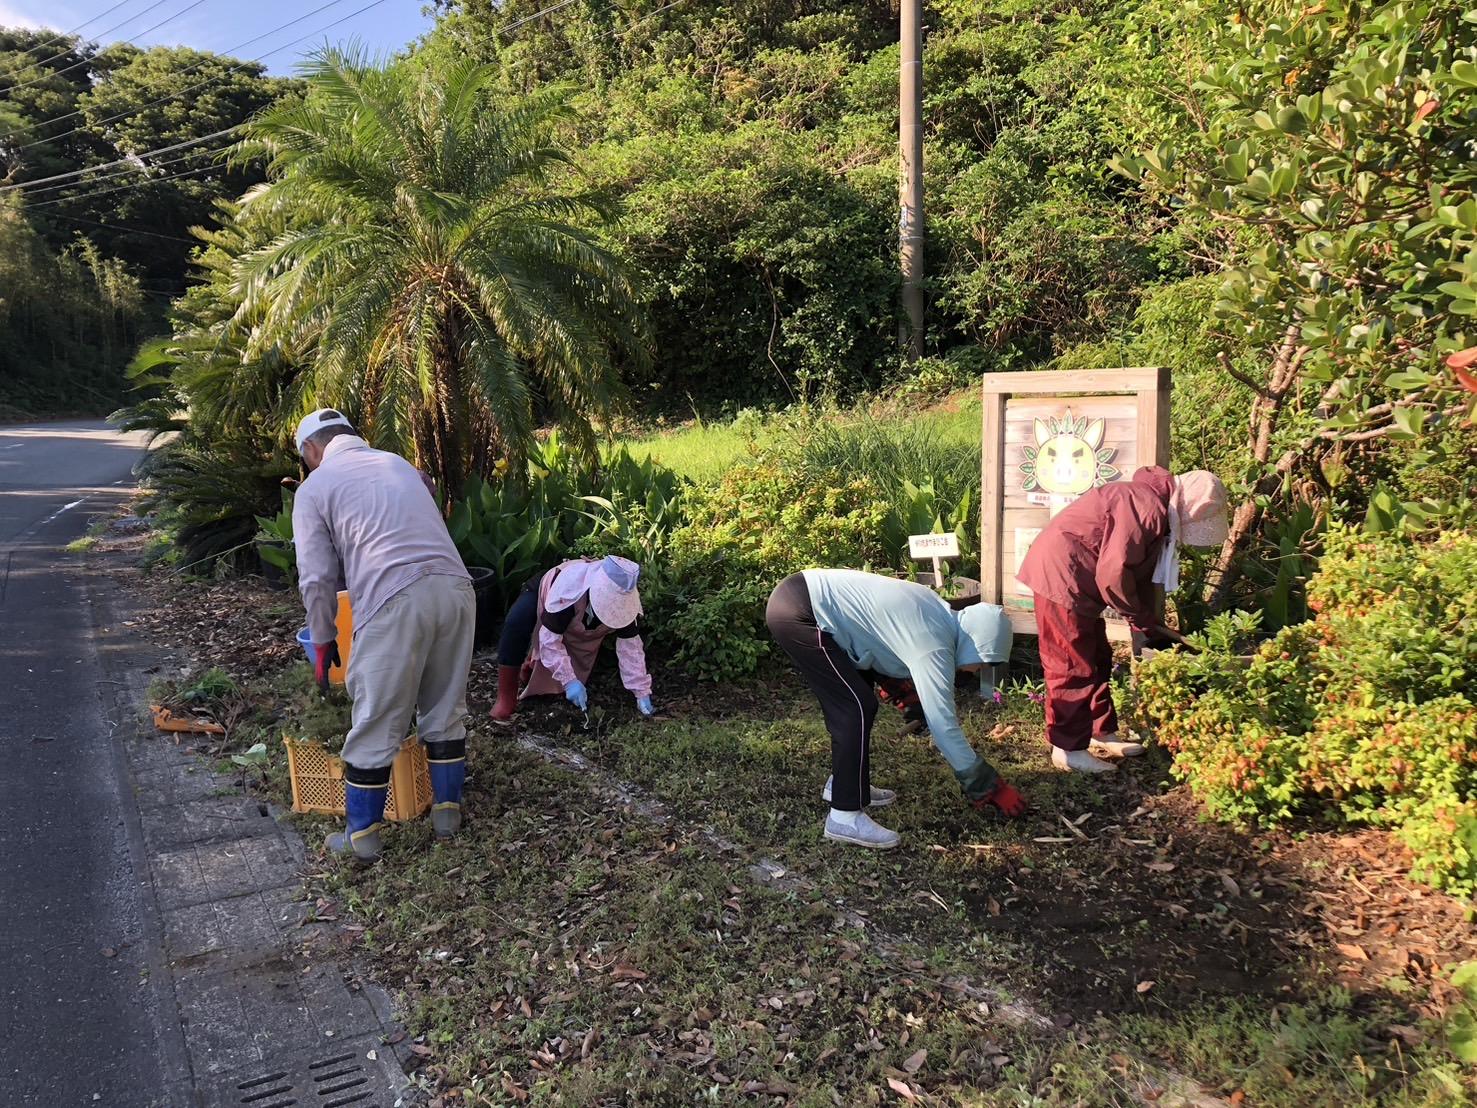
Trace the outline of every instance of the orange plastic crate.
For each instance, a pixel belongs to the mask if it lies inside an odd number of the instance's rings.
[[[339,756],[331,754],[317,741],[298,740],[283,736],[288,758],[292,795],[292,811],[345,816],[344,763]],[[431,808],[433,796],[425,747],[414,735],[402,744],[393,764],[385,812],[387,820],[404,821],[418,818]]]

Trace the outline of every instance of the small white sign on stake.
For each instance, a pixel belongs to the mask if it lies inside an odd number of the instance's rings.
[[[915,559],[931,558],[932,562],[936,589],[943,590],[944,580],[941,565],[941,558],[959,558],[959,546],[957,534],[951,533],[932,533],[909,536],[910,556]]]

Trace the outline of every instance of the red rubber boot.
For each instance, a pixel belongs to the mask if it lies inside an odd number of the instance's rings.
[[[520,682],[520,669],[516,666],[506,666],[500,665],[498,671],[498,698],[491,711],[491,718],[494,723],[505,726],[511,726],[517,705]]]

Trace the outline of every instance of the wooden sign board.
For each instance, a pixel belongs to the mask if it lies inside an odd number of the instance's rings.
[[[984,379],[981,576],[983,600],[1004,606],[1016,631],[1035,634],[1034,599],[1016,576],[1027,549],[1054,514],[1092,488],[1130,477],[1140,466],[1169,466],[1169,371],[1163,367],[1077,371],[986,374]],[[1108,611],[1109,637],[1126,640],[1131,638],[1125,620]]]
[[[950,532],[909,536],[910,556],[915,559],[934,558],[958,558],[960,554],[957,535]]]

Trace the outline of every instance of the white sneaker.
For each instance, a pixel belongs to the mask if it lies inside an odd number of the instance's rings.
[[[833,815],[828,815],[824,830],[824,837],[830,840],[876,850],[892,849],[900,843],[900,835],[896,832],[885,828],[875,822],[864,812],[858,812],[854,825],[848,826],[840,822]]]
[[[1144,744],[1133,738],[1125,739],[1115,732],[1091,739],[1089,750],[1100,756],[1112,756],[1121,757],[1142,755],[1145,750]]]
[[[1116,771],[1116,764],[1099,759],[1087,750],[1079,750],[1069,751],[1053,746],[1051,750],[1051,761],[1053,766],[1060,770],[1071,772],[1092,773],[1107,773]]]
[[[879,808],[888,806],[894,803],[896,799],[896,791],[872,786],[870,790],[870,797],[869,806]],[[828,778],[823,790],[823,798],[828,804],[832,802],[833,796],[833,776]]]

